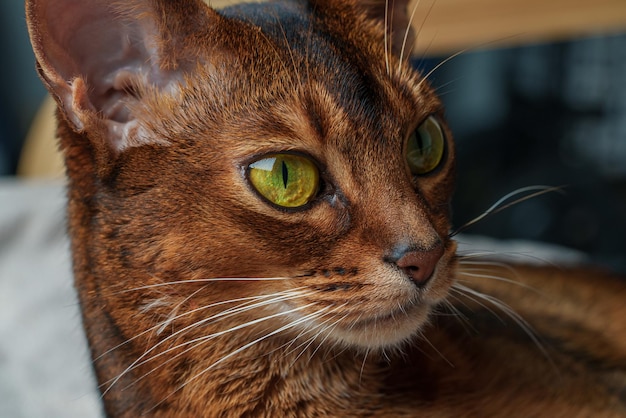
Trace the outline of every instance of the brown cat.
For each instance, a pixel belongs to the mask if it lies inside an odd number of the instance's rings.
[[[58,103],[59,135],[69,178],[69,219],[76,285],[107,415],[117,417],[303,416],[554,417],[626,416],[626,286],[621,281],[589,271],[523,267],[506,269],[459,256],[450,235],[449,206],[453,186],[455,151],[440,102],[425,80],[405,62],[411,39],[406,1],[297,0],[235,7],[218,12],[198,0],[26,0],[28,25],[41,77]]]

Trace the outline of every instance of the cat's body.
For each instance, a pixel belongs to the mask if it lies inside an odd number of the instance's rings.
[[[384,2],[306,1],[234,8],[221,15],[195,0],[122,2],[58,0],[28,0],[29,28],[42,78],[59,103],[59,134],[69,177],[69,218],[76,285],[107,413],[113,417],[290,416],[625,416],[626,379],[626,285],[592,272],[518,267],[508,270],[457,257],[450,234],[449,205],[454,176],[454,147],[442,118],[442,106],[426,82],[404,61],[411,41],[404,2],[386,10]],[[519,283],[494,279],[490,276],[508,277]]]

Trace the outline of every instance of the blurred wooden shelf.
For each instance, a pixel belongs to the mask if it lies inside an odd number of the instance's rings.
[[[412,0],[410,7],[417,4],[417,11],[413,24],[418,34],[419,38],[414,50],[415,54],[448,55],[466,49],[488,44],[491,48],[496,45],[508,46],[518,44],[564,40],[599,34],[622,33],[626,32],[626,1],[621,0],[423,0]]]

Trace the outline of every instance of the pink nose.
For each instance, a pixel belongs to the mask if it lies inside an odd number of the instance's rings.
[[[416,250],[412,249],[404,251],[400,256],[395,263],[409,278],[413,283],[419,287],[423,287],[431,278],[439,260],[440,260],[444,253],[443,245],[439,244],[432,248],[427,250]]]

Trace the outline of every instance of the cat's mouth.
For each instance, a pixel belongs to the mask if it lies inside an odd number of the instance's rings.
[[[360,319],[352,323],[350,327],[355,328],[361,329],[369,327],[375,327],[379,326],[384,325],[388,322],[396,322],[405,320],[410,314],[411,316],[413,310],[417,309],[417,306],[412,306],[402,307],[398,308],[388,313]]]
[[[340,344],[368,350],[384,349],[396,346],[415,338],[427,323],[430,312],[446,295],[450,280],[444,267],[437,266],[430,276],[428,285],[422,288],[418,287],[401,272],[395,270],[389,271],[388,266],[361,276],[340,282],[309,284],[314,296],[304,297],[295,305],[288,304],[292,310],[304,305],[309,318],[300,318],[309,330],[319,330],[318,337]],[[309,310],[309,306],[313,306],[313,314]],[[329,277],[324,276],[327,282]]]
[[[397,345],[409,339],[418,333],[426,322],[431,309],[430,305],[416,302],[398,306],[390,311],[376,313],[362,312],[355,317],[346,317],[332,332],[334,337],[339,339],[346,343],[369,349],[379,349]]]

